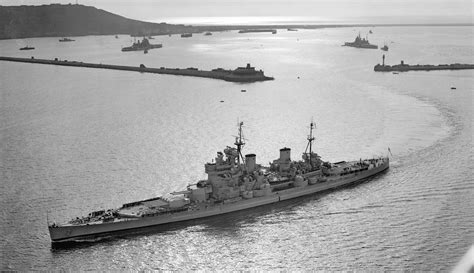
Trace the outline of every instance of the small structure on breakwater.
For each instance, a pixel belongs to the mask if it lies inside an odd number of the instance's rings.
[[[5,57],[0,57],[0,61],[22,62],[25,63],[41,64],[65,66],[81,67],[131,71],[146,73],[167,74],[175,75],[199,77],[219,79],[232,82],[251,82],[272,80],[275,78],[266,76],[262,70],[257,70],[249,64],[245,67],[238,67],[237,69],[231,70],[220,68],[214,69],[210,71],[202,70],[192,67],[183,69],[177,68],[167,68],[163,67],[157,68],[149,68],[142,64],[138,66],[127,66],[119,65],[101,64],[80,62],[76,61],[60,60],[56,58],[54,60],[29,58]]]

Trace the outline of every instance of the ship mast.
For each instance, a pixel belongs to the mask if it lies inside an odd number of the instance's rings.
[[[240,167],[240,158],[242,158],[242,162],[244,162],[244,159],[241,152],[243,144],[244,145],[246,144],[243,142],[242,131],[243,122],[239,122],[239,129],[238,136],[237,136],[234,144],[237,146],[238,156],[238,163]]]
[[[307,154],[308,148],[309,146],[309,160],[311,167],[312,165],[312,143],[315,139],[315,138],[312,134],[313,128],[314,130],[315,125],[313,121],[311,121],[310,126],[310,133],[307,138],[308,142],[307,146],[305,150],[305,154]]]

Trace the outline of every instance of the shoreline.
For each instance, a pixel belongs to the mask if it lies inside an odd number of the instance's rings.
[[[238,25],[186,25],[186,27],[195,28],[195,31],[187,31],[193,33],[216,32],[234,31],[243,30],[269,28],[280,30],[293,29],[304,29],[309,30],[314,29],[337,28],[373,27],[473,27],[474,24],[464,23],[458,23],[448,24],[445,23],[441,24],[313,24],[270,24]],[[0,38],[0,40],[12,40],[36,38],[44,38],[73,37],[98,36],[129,35],[131,36],[137,36],[130,33],[118,33],[96,34],[84,34],[78,35],[69,33],[63,33],[56,35],[40,35],[20,37],[10,38]],[[153,34],[152,36],[179,35],[183,33],[182,31],[174,31],[170,32]]]

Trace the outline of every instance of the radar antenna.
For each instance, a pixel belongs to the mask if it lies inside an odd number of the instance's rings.
[[[311,121],[310,126],[310,133],[307,138],[308,142],[308,143],[305,150],[305,154],[308,154],[308,147],[309,149],[309,160],[311,167],[312,165],[312,143],[315,139],[315,138],[312,133],[312,132],[316,125],[313,121]]]
[[[242,146],[246,145],[244,144],[246,143],[242,140],[244,139],[242,134],[242,130],[243,122],[239,122],[238,124],[239,128],[238,132],[238,136],[236,136],[236,139],[234,144],[237,146],[238,156],[238,163],[240,166],[240,160],[242,157],[242,162],[244,162],[244,159],[241,152],[242,150]]]

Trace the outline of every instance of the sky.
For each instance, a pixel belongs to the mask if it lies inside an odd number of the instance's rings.
[[[206,21],[214,23],[233,22],[259,20],[256,18],[268,18],[265,20],[284,21],[292,21],[299,17],[303,21],[312,21],[316,23],[434,23],[473,23],[474,0],[468,0],[127,0],[77,0],[78,4],[92,6],[133,19],[156,22],[183,23],[193,23],[198,21],[202,22]],[[76,3],[76,0],[5,0],[0,0],[0,5],[37,5],[55,3]]]

